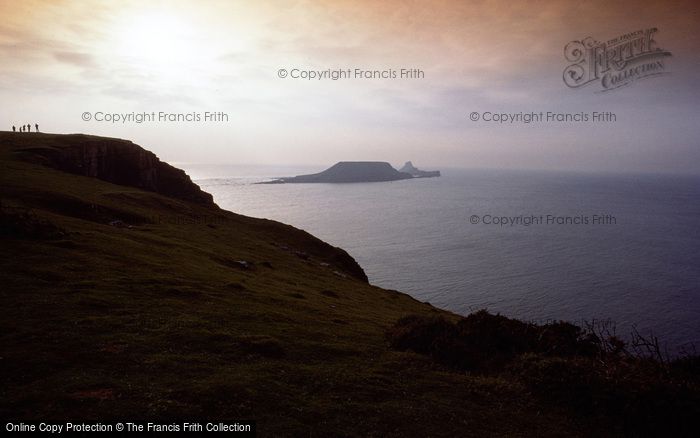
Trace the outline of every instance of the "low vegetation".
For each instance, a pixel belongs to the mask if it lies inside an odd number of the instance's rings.
[[[685,431],[689,414],[697,411],[697,360],[676,361],[665,366],[600,350],[599,343],[584,330],[565,324],[537,327],[480,312],[463,319],[397,292],[370,286],[360,267],[344,252],[290,226],[224,211],[214,205],[113,183],[48,166],[40,158],[48,147],[61,158],[61,147],[89,148],[92,137],[0,134],[0,304],[0,418],[18,421],[171,421],[182,418],[218,421],[256,419],[260,436],[606,436]],[[97,139],[103,150],[120,140]]]
[[[454,322],[442,316],[411,315],[402,318],[386,332],[391,348],[401,351],[411,351],[428,356],[456,372],[467,372],[485,376],[501,377],[519,383],[540,400],[544,407],[565,406],[578,416],[593,419],[613,433],[628,436],[693,436],[698,430],[695,420],[700,416],[700,357],[687,355],[672,359],[659,356],[658,340],[644,339],[636,332],[629,346],[619,338],[608,334],[605,328],[593,323],[583,328],[564,322],[540,325],[518,321],[480,310]]]

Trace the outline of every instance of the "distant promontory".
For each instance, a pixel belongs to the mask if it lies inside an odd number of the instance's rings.
[[[399,171],[394,168],[387,162],[376,162],[362,161],[360,162],[339,162],[324,171],[315,174],[301,175],[293,177],[287,177],[279,178],[268,183],[345,183],[368,182],[380,182],[410,179],[418,177],[440,176],[439,171],[433,172],[427,172],[421,171],[410,165],[412,171],[408,172],[403,169]],[[407,165],[412,164],[408,161]]]
[[[441,176],[440,171],[427,171],[421,170],[417,168],[413,165],[411,161],[407,161],[404,165],[398,172],[408,173],[417,178],[439,177]]]

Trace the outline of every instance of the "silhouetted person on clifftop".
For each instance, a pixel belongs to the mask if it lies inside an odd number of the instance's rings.
[[[31,125],[29,124],[25,125],[27,126],[27,132],[31,132]]]
[[[35,124],[35,132],[39,133],[37,132],[39,132],[39,128],[38,124]]]
[[[20,132],[24,132],[24,126],[21,126],[20,128]]]
[[[16,132],[16,128],[13,124],[12,129],[13,130],[11,131]]]

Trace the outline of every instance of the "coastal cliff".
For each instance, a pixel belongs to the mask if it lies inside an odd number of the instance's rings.
[[[213,196],[203,191],[181,170],[161,161],[155,154],[127,140],[83,135],[56,135],[35,133],[30,135],[8,135],[2,137],[2,141],[15,147],[17,153],[22,154],[25,159],[47,165],[63,171],[95,178],[115,184],[130,186],[205,205],[213,205]]]
[[[127,208],[120,202],[114,203],[104,197],[87,201],[67,196],[63,193],[44,193],[31,208],[47,208],[55,213],[68,213],[72,216],[96,222],[122,224],[126,226],[165,221],[172,221],[197,224],[202,218],[215,221],[233,217],[241,217],[220,209],[213,201],[212,195],[201,190],[184,171],[161,161],[155,154],[128,140],[76,134],[65,135],[30,133],[0,133],[0,145],[5,153],[22,161],[85,177],[84,184],[94,185],[90,180],[100,180],[118,187],[131,187],[196,205],[201,214],[185,214],[170,211],[168,215],[158,214],[143,215]],[[285,241],[298,242],[289,251],[301,257],[321,260],[340,274],[367,282],[366,274],[356,261],[343,249],[334,247],[307,233],[290,226],[269,221],[264,221],[285,234]],[[6,190],[1,200],[7,205],[11,192]],[[24,204],[36,194],[32,193],[24,199],[17,199],[19,204]],[[185,212],[192,210],[188,203],[180,207]],[[126,194],[116,195],[110,192],[109,197],[126,197]],[[161,205],[165,201],[154,199]],[[82,192],[85,188],[76,190]]]

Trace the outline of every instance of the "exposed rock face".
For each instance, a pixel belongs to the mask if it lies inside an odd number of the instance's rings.
[[[400,172],[393,168],[389,163],[383,162],[340,162],[325,171],[319,173],[279,179],[274,182],[291,183],[340,183],[373,182],[391,181],[413,178],[410,174]]]
[[[96,178],[117,184],[135,187],[172,197],[202,204],[213,204],[213,197],[199,188],[184,171],[161,161],[155,154],[127,140],[105,138],[82,135],[57,135],[38,134],[30,136],[19,136],[19,141],[32,140],[31,147],[22,150],[28,154],[30,159],[37,159],[50,166],[72,173]],[[36,147],[38,140],[43,140],[40,147]]]
[[[413,165],[411,161],[407,161],[404,165],[399,171],[400,172],[408,173],[417,178],[436,177],[441,176],[440,171],[424,171],[417,168]]]
[[[224,232],[232,228],[250,238],[259,239],[258,244],[265,247],[272,240],[272,244],[307,261],[332,270],[340,276],[349,276],[368,284],[367,276],[359,264],[343,249],[334,247],[304,231],[271,220],[250,218],[219,209],[213,202],[211,195],[203,191],[181,170],[159,160],[156,155],[129,141],[95,136],[0,132],[0,165],[18,159],[51,167],[61,171],[100,179],[116,184],[135,187],[197,204],[195,210],[222,221],[216,227]],[[83,200],[79,196],[83,183],[69,178],[69,184],[58,184],[54,187],[41,187],[40,196],[27,198],[27,188],[17,191],[22,184],[20,173],[13,175],[16,183],[8,187],[6,173],[0,172],[2,200],[21,199],[25,202],[33,202],[32,209],[50,211],[54,214],[108,224],[116,228],[129,227],[144,220],[142,212],[132,213],[126,209],[117,211],[110,205],[101,205],[97,199]],[[22,211],[7,213],[0,203],[0,236],[9,235],[30,238],[54,239],[63,236],[63,229],[36,220]],[[252,261],[222,258],[224,266],[253,271],[256,266]],[[154,212],[151,218],[160,217],[156,206],[144,204],[143,208]],[[63,192],[71,184],[78,189],[69,194]],[[67,181],[56,175],[49,181]],[[267,266],[264,260],[258,266]]]

